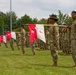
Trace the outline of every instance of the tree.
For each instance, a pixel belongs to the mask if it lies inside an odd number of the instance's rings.
[[[32,17],[31,19],[28,15],[25,14],[22,18],[21,16],[21,20],[22,24],[34,23],[32,21]]]
[[[5,25],[4,21],[6,16],[3,12],[0,12],[0,34],[4,34],[4,23]]]
[[[67,16],[67,20],[66,18],[65,22],[67,25],[71,25],[73,21],[71,17]]]
[[[61,25],[65,24],[68,25],[72,24],[72,19],[69,15],[65,14],[63,14],[59,9],[58,14],[58,24]]]
[[[40,19],[38,23],[41,24],[46,24],[47,22],[47,20],[43,18],[41,19]]]
[[[25,14],[25,15],[18,19],[17,22],[17,27],[21,26],[19,25],[24,25],[25,26],[25,30],[28,31],[28,26],[27,28],[26,24],[35,23],[37,22],[37,19],[33,19],[29,17],[31,16],[29,16]]]
[[[15,13],[16,12],[12,12],[12,29],[16,28],[17,24],[16,26],[17,22],[16,24],[17,20],[17,17]],[[10,12],[7,12],[6,15],[6,19],[5,20],[6,26],[7,28],[5,29],[10,30]]]
[[[67,14],[63,14],[59,9],[58,13],[59,11],[58,18],[58,22],[60,25],[65,24],[65,21],[67,17]]]
[[[33,23],[37,23],[36,24],[38,23],[38,19],[37,18],[33,18],[35,19],[32,19]]]

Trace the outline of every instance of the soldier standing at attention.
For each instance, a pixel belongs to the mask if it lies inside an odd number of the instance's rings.
[[[75,65],[74,64],[73,68],[76,68],[76,11],[72,11],[71,16],[72,16],[73,22],[71,26],[71,45],[72,57],[74,61]]]
[[[49,16],[51,17],[48,18],[49,23],[51,26],[49,28],[49,40],[50,46],[50,50],[53,60],[53,65],[51,66],[57,66],[58,60],[58,55],[57,50],[59,47],[58,48],[59,44],[59,29],[57,25],[59,24],[55,23],[59,20],[58,19],[56,15],[53,14]]]

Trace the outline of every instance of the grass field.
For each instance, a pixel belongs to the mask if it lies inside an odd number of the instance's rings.
[[[3,44],[0,48],[0,75],[76,75],[76,69],[72,68],[71,68],[74,64],[74,63],[72,59],[71,55],[62,55],[62,54],[59,50],[59,58],[58,67],[51,67],[52,61],[51,55],[49,50],[36,50],[36,55],[34,56],[33,57],[32,52],[30,48],[26,48],[25,50],[25,54],[23,55],[20,49],[19,51],[15,45],[15,49],[16,50],[12,51],[9,45],[9,48],[5,48],[5,47]]]

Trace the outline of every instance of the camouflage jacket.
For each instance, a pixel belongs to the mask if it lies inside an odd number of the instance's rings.
[[[53,24],[53,26],[51,26],[49,27],[49,31],[50,33],[49,33],[49,36],[50,38],[49,40],[51,44],[53,42],[57,46],[58,49],[58,46],[59,46],[59,27],[57,26],[58,24],[57,23]],[[55,26],[54,25],[55,25]]]
[[[26,32],[23,28],[21,31],[21,34],[24,39],[25,38]]]

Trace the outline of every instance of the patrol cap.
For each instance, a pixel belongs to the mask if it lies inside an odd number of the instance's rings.
[[[76,11],[72,11],[72,14],[76,14]]]
[[[50,15],[49,19],[55,19],[53,20],[58,21],[57,15],[53,14],[51,15]]]

